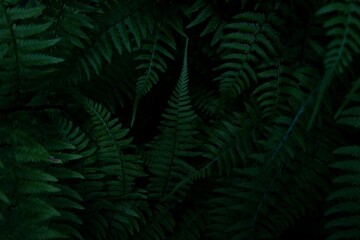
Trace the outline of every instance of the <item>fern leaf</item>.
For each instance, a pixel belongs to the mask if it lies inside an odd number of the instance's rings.
[[[327,210],[326,215],[330,216],[325,228],[331,230],[328,239],[348,239],[360,237],[358,230],[360,226],[360,215],[358,210],[360,207],[359,201],[360,197],[359,193],[360,179],[359,171],[357,167],[360,163],[360,145],[349,145],[345,146],[339,147],[333,151],[333,153],[342,156],[330,165],[339,172],[339,175],[333,178],[333,182],[336,186],[327,199],[331,205]],[[360,125],[360,118],[359,109],[356,105],[344,109],[345,104],[338,113],[338,118],[337,123],[342,124],[358,129]],[[356,102],[355,94],[359,88],[355,83],[348,94],[348,101],[345,101],[346,103],[354,101]]]
[[[212,13],[209,7],[204,7],[206,8],[202,10],[193,21],[188,24],[187,28],[190,28],[195,26],[205,21],[212,15]]]
[[[281,115],[287,112],[291,112],[292,107],[288,104],[290,97],[292,100],[292,105],[298,104],[302,101],[301,98],[302,93],[299,89],[299,84],[297,80],[293,75],[294,70],[290,68],[283,63],[279,60],[269,64],[265,64],[259,67],[257,71],[257,78],[259,82],[258,86],[253,93],[257,96],[257,101],[263,112],[263,117],[274,117],[277,115]],[[278,118],[275,122],[279,122]],[[295,96],[299,98],[301,99],[296,99]]]
[[[221,44],[219,50],[222,54],[221,59],[225,62],[221,65],[214,69],[224,72],[214,79],[216,81],[220,81],[220,91],[222,95],[232,98],[237,96],[253,82],[257,82],[255,71],[252,65],[255,63],[267,62],[272,57],[276,55],[275,47],[278,41],[276,33],[272,26],[268,22],[273,21],[274,16],[270,14],[266,17],[264,14],[253,12],[248,12],[237,15],[233,19],[233,23],[227,24],[225,28],[229,33],[224,36]]]
[[[172,59],[175,59],[170,51],[176,49],[175,39],[167,33],[171,30],[163,23],[159,25],[157,30],[152,44],[144,44],[143,48],[146,52],[137,56],[135,60],[141,61],[141,63],[137,68],[137,70],[144,71],[144,74],[140,76],[137,80],[136,93],[133,110],[133,114],[131,122],[131,127],[135,120],[138,105],[140,100],[145,94],[149,92],[153,85],[159,82],[159,74],[160,72],[164,73],[167,68],[167,64],[165,60],[165,57]]]
[[[149,8],[146,4],[143,6],[134,1],[130,3],[116,2],[112,1],[108,6],[104,7],[102,17],[103,19],[102,24],[95,29],[92,25],[89,18],[85,15],[83,15],[87,18],[82,21],[85,23],[68,32],[73,32],[79,35],[75,39],[71,36],[66,35],[66,38],[75,43],[79,43],[79,47],[83,48],[83,53],[79,60],[77,57],[72,64],[76,65],[76,71],[69,73],[69,79],[70,83],[77,83],[81,79],[91,80],[92,75],[90,69],[93,69],[98,76],[99,76],[103,66],[103,58],[111,64],[114,53],[114,49],[119,55],[123,55],[125,50],[130,53],[142,46],[142,42],[152,29],[147,28],[147,26],[154,26],[154,19],[146,16],[150,15],[146,12]],[[96,41],[86,44],[82,44],[80,40],[81,38],[87,40],[88,34],[81,29],[94,29],[99,37]],[[74,25],[75,20],[71,22],[70,26]],[[85,76],[80,73],[85,72]],[[88,15],[93,11],[89,11]]]
[[[181,180],[181,177],[190,172],[194,171],[193,167],[185,161],[185,158],[193,156],[196,154],[193,149],[194,147],[194,136],[196,133],[194,122],[193,122],[196,118],[195,112],[191,110],[190,100],[188,90],[188,84],[187,53],[188,39],[187,41],[185,49],[183,66],[178,83],[168,103],[169,107],[163,115],[162,127],[161,128],[162,134],[157,138],[155,140],[151,154],[151,159],[149,162],[149,169],[155,176],[151,181],[149,188],[151,189],[153,197],[162,197],[174,187],[177,181]]]
[[[332,36],[332,40],[328,45],[328,49],[324,60],[325,72],[322,80],[320,83],[320,87],[315,104],[311,119],[308,126],[308,130],[315,120],[315,118],[320,109],[322,100],[327,89],[333,80],[341,76],[349,65],[352,64],[354,57],[360,53],[360,45],[357,40],[358,35],[356,26],[360,25],[360,5],[355,2],[348,1],[343,3],[337,2],[328,4],[319,10],[318,14],[334,14],[326,22],[325,24],[328,29],[328,35]],[[339,16],[343,16],[340,19]]]
[[[43,84],[32,84],[35,82],[29,81],[40,77],[48,75],[56,70],[54,67],[44,68],[50,65],[56,65],[64,60],[63,58],[51,55],[46,51],[59,43],[59,38],[44,37],[43,36],[52,24],[39,19],[38,16],[44,16],[45,6],[41,4],[35,7],[22,8],[5,2],[0,4],[0,15],[3,16],[0,20],[0,26],[2,26],[0,41],[0,46],[4,46],[7,51],[1,54],[0,63],[0,84],[8,87],[0,91],[0,98],[7,98],[7,104],[12,105],[16,105],[16,98],[22,97],[18,89],[27,88],[29,92],[33,92],[42,88]],[[34,86],[31,88],[27,86],[32,85]]]
[[[147,211],[150,215],[150,221],[144,223],[143,231],[141,231],[134,236],[134,240],[140,240],[152,238],[157,239],[166,240],[166,232],[173,232],[175,225],[175,220],[170,211],[175,206],[173,205],[169,206],[160,204],[155,204],[151,210]]]
[[[123,154],[123,150],[130,147],[131,138],[125,138],[128,132],[128,129],[122,129],[118,119],[112,119],[110,112],[101,105],[90,100],[84,100],[84,106],[91,117],[90,122],[92,136],[98,143],[97,156],[100,162],[106,166],[110,164],[113,165],[114,169],[118,169],[117,174],[121,180],[121,189],[123,194],[127,193],[130,190],[133,183],[133,179],[141,175],[141,169],[135,156],[128,156]],[[103,168],[104,173],[115,174],[104,169]]]
[[[46,23],[34,24],[28,24],[14,25],[13,27],[14,31],[18,37],[22,39],[39,34],[47,30],[53,24],[50,22]]]
[[[45,6],[37,6],[39,7],[25,8],[14,7],[12,8],[8,8],[6,12],[7,15],[11,21],[22,20],[29,19],[40,16],[45,8]]]
[[[215,45],[221,39],[224,28],[225,23],[217,13],[214,9],[216,7],[211,5],[202,0],[194,1],[194,4],[187,9],[185,13],[189,16],[196,14],[195,15],[191,21],[186,28],[192,28],[207,21],[206,25],[200,34],[200,36],[205,36],[211,33],[214,33],[213,38],[212,36],[211,46]]]

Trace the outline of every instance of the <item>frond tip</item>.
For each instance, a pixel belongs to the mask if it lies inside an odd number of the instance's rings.
[[[98,147],[96,154],[102,171],[108,175],[117,175],[121,181],[121,190],[124,195],[132,189],[133,179],[141,175],[142,174],[138,160],[135,156],[127,155],[124,154],[124,150],[131,147],[132,138],[125,138],[128,133],[129,129],[123,129],[121,124],[117,118],[112,118],[110,112],[103,106],[89,99],[84,99],[84,106],[91,117],[89,123],[89,128],[90,132],[97,143]]]
[[[188,40],[187,38],[185,49],[183,64],[179,80],[173,93],[168,102],[169,106],[162,115],[163,119],[161,122],[161,135],[156,138],[152,147],[153,149],[150,154],[151,158],[149,162],[149,169],[155,176],[150,185],[153,193],[153,197],[163,197],[170,192],[181,179],[186,175],[196,170],[187,162],[187,158],[195,156],[194,148],[197,146],[194,137],[197,133],[195,120],[197,117],[195,113],[191,108],[188,86],[187,52],[188,46]],[[182,194],[184,189],[180,189]]]
[[[347,72],[348,67],[352,64],[355,58],[360,52],[359,34],[360,18],[360,3],[352,1],[346,1],[344,2],[330,3],[326,5],[318,11],[318,14],[323,15],[331,15],[324,24],[327,29],[327,35],[331,37],[332,39],[328,45],[324,61],[325,72],[323,78],[320,83],[320,88],[316,100],[312,115],[308,125],[309,130],[313,124],[322,104],[327,89],[330,85],[332,81],[337,79],[343,74]]]

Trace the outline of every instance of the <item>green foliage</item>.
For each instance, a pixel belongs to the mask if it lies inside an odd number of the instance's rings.
[[[331,234],[329,239],[340,239],[357,238],[360,236],[358,219],[360,218],[359,211],[360,206],[358,202],[359,197],[357,192],[359,187],[359,172],[358,168],[360,161],[360,146],[355,142],[349,143],[350,145],[340,147],[334,150],[334,154],[337,154],[343,157],[334,161],[330,166],[333,168],[338,170],[338,175],[333,177],[333,181],[335,188],[328,197],[328,201],[330,202],[330,206],[326,213],[326,214],[330,218],[325,227],[331,229]],[[353,103],[354,105],[340,111],[337,119],[337,123],[342,124],[354,129],[356,131],[360,128],[359,121],[360,115],[358,103],[359,103],[358,92],[360,80],[354,82],[349,94],[346,97],[349,103]]]
[[[111,239],[162,240],[231,239],[359,239],[360,144],[358,139],[360,124],[360,70],[356,67],[360,57],[360,4],[353,0],[227,1],[203,0],[190,1],[116,0],[0,0],[0,240],[52,240],[65,239],[94,240]]]
[[[251,83],[255,81],[256,83],[256,74],[253,66],[261,64],[276,56],[276,43],[278,42],[276,32],[273,28],[276,24],[277,17],[270,13],[268,14],[250,12],[245,12],[234,16],[230,23],[226,25],[224,30],[229,33],[225,33],[220,46],[218,50],[221,54],[220,59],[225,62],[214,69],[224,72],[213,80],[220,81],[220,91],[223,96],[229,98],[234,98],[243,92],[246,88],[250,87]]]
[[[325,6],[318,11],[318,14],[333,14],[324,24],[327,29],[327,36],[331,36],[332,40],[328,45],[326,54],[324,58],[324,62],[325,72],[321,84],[313,115],[309,125],[314,121],[315,115],[319,109],[327,87],[329,86],[332,80],[342,76],[351,65],[360,51],[360,46],[357,40],[359,36],[360,14],[360,7],[359,3],[350,1],[338,2],[331,3]]]

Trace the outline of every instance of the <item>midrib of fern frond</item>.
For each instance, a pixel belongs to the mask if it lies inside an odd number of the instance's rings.
[[[346,16],[346,21],[343,25],[344,31],[342,34],[340,47],[338,49],[335,61],[331,65],[325,63],[326,71],[325,69],[325,74],[321,82],[319,92],[316,99],[314,108],[310,119],[308,125],[307,129],[309,130],[311,128],[320,109],[326,90],[338,73],[340,74],[345,70],[341,69],[344,68],[352,62],[352,60],[346,59],[343,67],[341,64],[341,59],[347,57],[345,51],[346,44],[348,43],[348,39],[350,32],[351,24],[355,17],[356,11],[360,14],[359,10],[359,6],[352,2],[347,2],[349,5],[347,11],[345,12]],[[328,12],[323,10],[332,4],[331,3],[318,11],[323,14]],[[351,13],[353,8],[355,13]],[[326,62],[327,55],[325,55],[325,60]],[[331,9],[330,12],[334,11],[334,9]],[[341,7],[339,11],[343,10]],[[336,39],[333,39],[334,42]]]
[[[234,142],[233,144],[219,152],[217,157],[215,158],[200,169],[188,175],[172,189],[170,193],[165,196],[165,200],[169,198],[179,189],[183,186],[187,184],[192,183],[194,180],[204,178],[207,176],[211,176],[211,168],[219,161],[220,161],[224,153],[228,152],[228,151],[236,148],[239,143],[238,142]]]
[[[138,87],[136,89],[136,95],[133,108],[133,112],[131,120],[130,127],[132,127],[134,123],[136,116],[138,105],[141,98],[146,92],[146,83],[149,81],[150,77],[151,70],[153,66],[153,63],[155,55],[155,50],[158,40],[159,35],[161,30],[162,24],[162,22],[161,21],[158,28],[157,28],[154,40],[153,46],[151,52],[151,56],[148,68],[147,69],[145,75],[145,79],[142,84],[143,86],[142,88]]]
[[[178,113],[175,124],[175,129],[173,138],[172,151],[172,156],[168,170],[167,175],[166,173],[165,183],[163,187],[162,195],[164,196],[165,192],[170,181],[172,169],[175,165],[175,160],[177,156],[178,156],[177,151],[178,132],[182,130],[178,129],[180,116],[180,110],[179,101],[181,101],[184,96],[184,92],[186,92],[186,85],[188,81],[187,73],[188,71],[187,63],[188,45],[189,40],[190,39],[186,38],[185,48],[184,52],[183,65],[180,77],[179,84],[180,82],[179,93],[178,100],[176,108]]]
[[[116,138],[114,136],[112,132],[109,128],[107,124],[99,113],[89,104],[86,105],[91,109],[91,110],[98,118],[101,122],[105,128],[108,134],[109,135],[110,135],[114,143],[116,150],[116,154],[118,158],[120,166],[121,166],[122,186],[122,191],[125,195],[126,192],[125,187],[126,182],[126,178],[124,164],[121,160],[122,153],[117,144]]]
[[[282,138],[279,142],[277,146],[273,150],[273,152],[270,158],[266,164],[263,168],[266,171],[274,165],[273,162],[276,156],[277,156],[293,130],[296,124],[305,110],[306,107],[312,99],[317,89],[315,89],[308,97],[301,107],[300,108],[287,130],[284,134]],[[272,188],[286,166],[290,161],[292,158],[289,157],[287,160],[282,162],[280,166],[276,171],[274,177],[272,177],[270,182],[263,193],[257,206],[254,214],[251,234],[252,232],[252,239],[256,239],[254,237],[256,234],[256,227],[259,216],[260,211],[269,193],[271,192]]]
[[[230,29],[232,31],[225,35],[219,49],[222,54],[221,58],[226,61],[213,70],[223,70],[222,74],[214,79],[214,81],[220,81],[220,92],[224,102],[228,98],[234,98],[241,94],[244,90],[252,84],[250,80],[257,81],[255,69],[251,66],[255,63],[261,63],[270,59],[271,57],[276,55],[275,46],[277,44],[274,39],[277,38],[272,25],[270,24],[272,16],[271,14],[264,14],[256,12],[247,12],[234,16],[233,19],[237,22],[227,24],[226,28]],[[222,104],[219,104],[217,108],[220,109]]]

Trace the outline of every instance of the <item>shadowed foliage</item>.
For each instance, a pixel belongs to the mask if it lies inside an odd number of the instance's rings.
[[[0,240],[58,240],[62,239],[93,240],[191,240],[326,239],[330,240],[360,239],[360,145],[359,141],[360,115],[360,70],[357,66],[360,59],[360,2],[353,0],[271,0],[267,1],[229,0],[191,0],[0,0]]]

